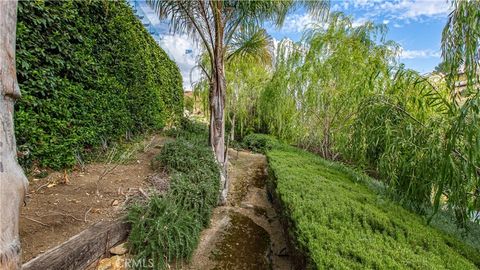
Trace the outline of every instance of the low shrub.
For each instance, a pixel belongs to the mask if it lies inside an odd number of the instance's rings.
[[[228,147],[236,150],[240,150],[244,149],[244,146],[242,142],[237,140],[230,141],[229,139],[228,143]]]
[[[218,201],[219,181],[219,172],[216,167],[212,167],[212,174],[208,176],[200,172],[198,173],[177,173],[171,178],[170,191],[168,199],[183,207],[185,209],[189,211],[193,211],[196,215],[201,224],[205,227],[209,225],[210,216],[213,209],[216,205]]]
[[[147,205],[135,205],[130,208],[128,214],[128,220],[132,225],[131,231],[128,240],[129,248],[135,255],[135,259],[141,259],[150,263],[135,265],[134,268],[140,269],[155,269],[162,269],[166,268],[167,263],[177,258],[189,258],[196,247],[198,242],[199,235],[202,229],[201,223],[197,222],[197,216],[193,211],[182,208],[179,204],[173,203],[167,199],[160,196],[152,196]]]
[[[291,224],[290,232],[296,240],[295,244],[309,260],[308,267],[318,269],[477,269],[480,265],[480,252],[451,236],[426,225],[425,220],[394,203],[386,197],[375,193],[364,184],[365,176],[356,176],[355,172],[347,168],[339,169],[340,164],[328,162],[313,154],[290,147],[275,147],[267,153],[271,179],[271,183],[275,188],[275,194],[285,211],[284,213]]]
[[[264,134],[258,134],[254,133],[246,136],[244,138],[242,142],[244,148],[248,149],[254,152],[261,153],[265,154],[268,150],[272,149],[273,146],[279,142],[272,136]]]
[[[186,118],[182,118],[179,122],[179,125],[170,129],[165,132],[166,135],[171,137],[188,139],[194,143],[198,143],[204,145],[208,145],[208,134],[209,136],[208,126],[202,123],[196,122],[197,121],[192,121]]]
[[[189,123],[183,126],[187,129],[176,130],[177,139],[166,144],[159,155],[152,161],[153,170],[161,171],[165,170],[171,175],[170,188],[164,196],[156,195],[146,204],[133,206],[129,211],[128,219],[132,226],[132,230],[128,240],[130,249],[137,259],[153,260],[155,269],[162,269],[167,267],[167,263],[177,260],[181,261],[183,259],[189,260],[197,244],[201,230],[209,224],[211,213],[218,201],[220,182],[220,170],[214,158],[211,148],[205,143],[198,143],[197,139],[201,137],[206,141],[206,133],[200,133],[199,137],[193,136],[192,131],[198,131],[197,127],[203,129],[200,125]],[[141,268],[145,266],[137,266]]]
[[[170,187],[169,198],[186,208],[194,210],[200,214],[200,218],[203,225],[208,225],[210,215],[218,200],[218,193],[220,186],[219,181],[220,179],[219,168],[214,158],[211,148],[206,145],[202,145],[183,138],[178,138],[177,140],[166,144],[159,155],[154,159],[157,161],[155,170],[166,169],[172,176]]]
[[[176,172],[191,173],[195,173],[197,170],[202,172],[206,170],[205,174],[210,173],[210,169],[215,168],[216,165],[211,148],[204,145],[198,144],[190,140],[183,138],[179,138],[175,141],[164,144],[161,153],[153,160],[158,161],[157,164],[168,170],[171,173]]]

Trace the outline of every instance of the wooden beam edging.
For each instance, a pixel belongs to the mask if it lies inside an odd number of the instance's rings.
[[[103,221],[95,224],[89,227],[80,233],[72,237],[65,242],[47,251],[24,264],[22,270],[73,270],[85,269],[97,260],[103,255],[108,252],[110,248],[123,241],[127,238],[130,227],[125,221],[123,217],[113,221]]]

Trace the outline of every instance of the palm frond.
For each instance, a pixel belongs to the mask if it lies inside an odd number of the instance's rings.
[[[200,40],[209,54],[212,54],[213,40],[213,28],[212,26],[213,22],[212,13],[209,7],[208,1],[202,0],[193,1],[189,0],[148,0],[147,2],[155,11],[161,20],[169,20],[170,24],[170,28],[173,33],[185,33],[192,37],[196,41]]]
[[[250,58],[255,61],[268,65],[272,62],[273,48],[273,41],[270,35],[269,36],[265,29],[254,26],[251,26],[243,28],[234,35],[227,49],[227,61],[233,60],[236,58]]]

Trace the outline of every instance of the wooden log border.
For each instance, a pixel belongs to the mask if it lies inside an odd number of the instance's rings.
[[[127,238],[129,230],[129,226],[123,218],[112,221],[102,221],[91,226],[80,233],[72,237],[65,242],[47,251],[24,264],[22,270],[74,270],[85,269],[100,258],[104,254],[108,253],[109,249]]]

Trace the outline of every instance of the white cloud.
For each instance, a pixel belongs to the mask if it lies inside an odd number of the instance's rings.
[[[286,17],[283,25],[281,29],[282,32],[290,33],[295,32],[300,32],[306,29],[310,29],[313,25],[314,22],[315,24],[315,20],[310,14],[306,13],[304,14],[300,14],[294,13],[296,14],[291,14]]]
[[[191,84],[195,82],[200,78],[200,74],[198,70],[194,70],[192,73],[192,69],[196,64],[196,60],[200,52],[200,50],[190,37],[186,35],[165,35],[159,42],[160,45],[167,53],[177,64],[179,68],[183,78],[183,83],[184,89],[191,89],[192,85]],[[187,50],[192,50],[192,52],[187,54]],[[192,82],[190,81],[190,77],[192,77]]]
[[[361,17],[363,18],[354,19],[352,23],[353,28],[354,27],[357,27],[362,25],[366,23],[368,20],[367,18]]]
[[[392,20],[399,21],[407,21],[425,19],[444,17],[448,14],[450,7],[448,0],[350,0],[343,3],[350,3],[350,5],[346,4],[343,5],[343,10],[347,10],[350,6],[350,11],[355,10],[361,13],[363,17],[370,19],[376,19],[392,21]]]
[[[402,59],[410,59],[429,58],[437,58],[441,56],[440,52],[438,51],[433,50],[429,49],[423,50],[406,50],[402,48],[399,52],[399,57]]]
[[[383,20],[383,24],[387,25],[388,23],[389,25],[390,20]]]
[[[383,10],[384,12],[391,13],[391,18],[402,19],[412,19],[416,20],[422,17],[435,17],[444,16],[448,14],[450,6],[446,0],[402,0],[398,1],[389,1],[379,4],[379,10]]]
[[[139,12],[137,13],[144,13],[141,15],[143,15],[149,19],[152,24],[156,24],[155,25],[160,23],[160,21],[156,12],[150,7],[146,1],[145,2],[139,1],[138,4],[137,9]]]
[[[144,1],[138,1],[137,14],[143,16],[142,23],[151,23],[147,30],[155,30],[156,34],[153,35],[156,40],[159,44],[166,52],[173,61],[175,61],[180,70],[183,80],[183,86],[186,90],[192,88],[192,83],[195,83],[200,77],[200,72],[196,70],[191,71],[196,64],[196,60],[200,52],[198,45],[194,43],[193,39],[186,35],[182,34],[171,34],[169,31],[169,26],[167,22],[163,22],[158,19],[158,16],[154,10]],[[192,51],[187,54],[187,50]]]
[[[352,3],[355,8],[367,8],[372,7],[379,1],[363,0],[351,0]]]

